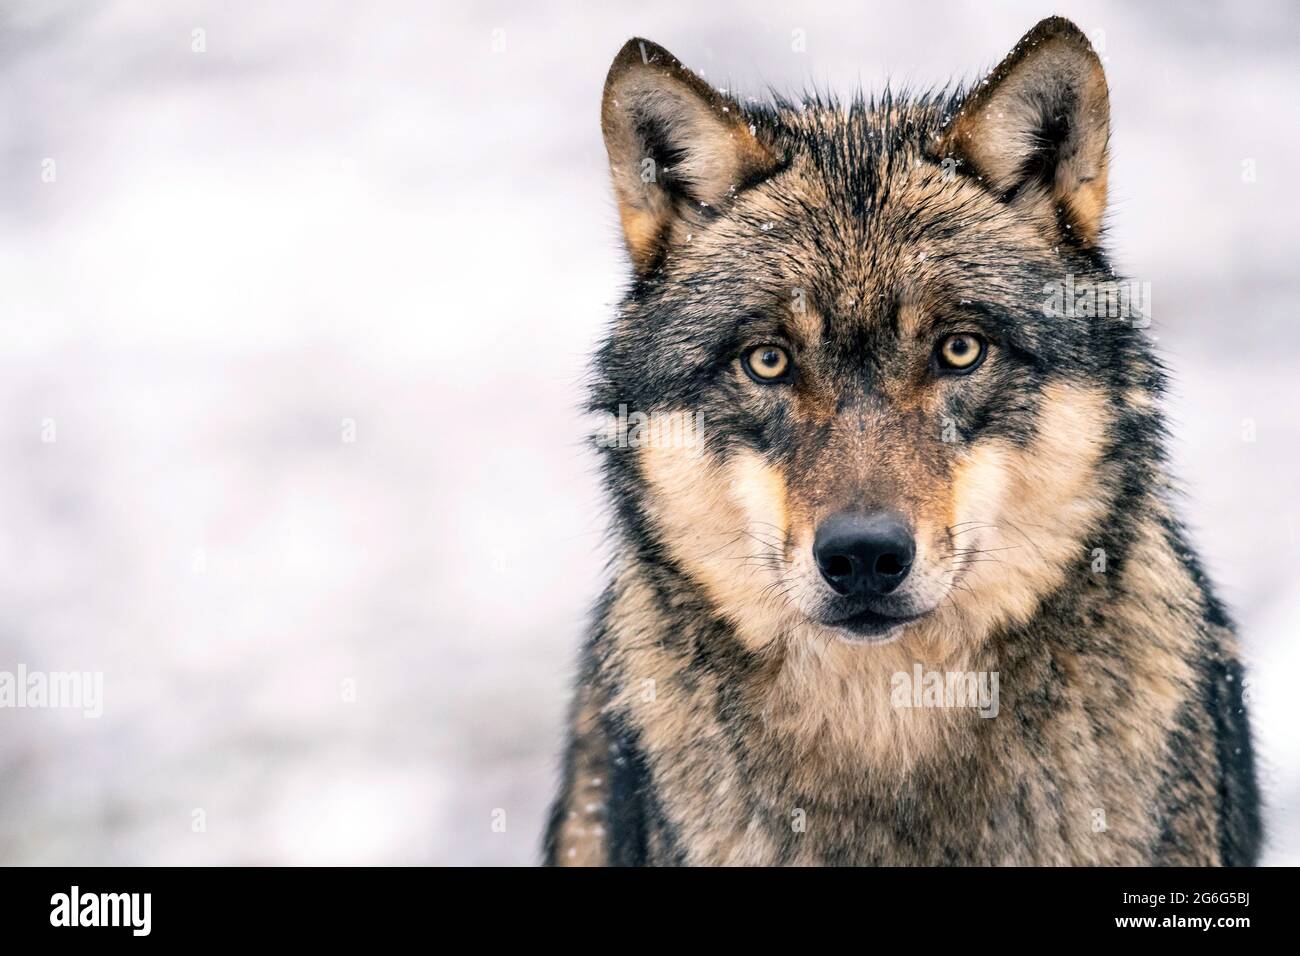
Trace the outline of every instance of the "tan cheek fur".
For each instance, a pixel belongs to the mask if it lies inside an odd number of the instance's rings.
[[[1042,597],[1059,586],[1068,572],[1085,573],[1088,566],[1086,530],[1102,517],[1107,506],[1098,472],[1105,430],[1112,413],[1101,389],[1055,384],[1046,389],[1036,439],[1024,450],[1007,443],[985,443],[973,448],[955,474],[950,525],[956,531],[955,548],[983,548],[982,562],[967,565],[960,579],[966,590],[955,590],[950,601],[918,629],[957,630],[976,638],[1003,624],[1029,621]]]
[[[783,544],[786,530],[785,484],[779,473],[754,452],[741,452],[724,465],[698,446],[677,448],[652,444],[639,449],[641,470],[653,491],[650,513],[673,557],[702,586],[721,614],[733,623],[743,643],[754,649],[768,644],[797,618],[796,612],[782,593]]]

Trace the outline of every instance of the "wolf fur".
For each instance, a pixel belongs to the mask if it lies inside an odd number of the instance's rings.
[[[595,363],[590,406],[604,415],[689,416],[703,424],[695,442],[601,441],[602,472],[614,512],[614,566],[582,654],[562,781],[544,845],[548,864],[655,864],[1254,864],[1260,842],[1258,800],[1236,637],[1176,517],[1159,402],[1165,375],[1135,317],[1043,308],[1051,289],[1104,287],[1118,280],[1102,248],[1109,132],[1107,84],[1095,53],[1075,25],[1055,17],[1038,24],[978,86],[910,97],[744,104],[711,88],[653,42],[629,40],[609,71],[601,117],[633,280]],[[834,623],[831,593],[810,558],[814,530],[829,514],[846,508],[889,508],[915,529],[916,563],[886,611],[899,625],[863,637]],[[996,675],[1001,698],[994,718],[965,706],[899,706],[898,674]],[[966,331],[986,343],[979,367],[967,375],[936,374],[933,342]],[[796,368],[789,382],[765,385],[743,371],[747,349],[778,342]]]

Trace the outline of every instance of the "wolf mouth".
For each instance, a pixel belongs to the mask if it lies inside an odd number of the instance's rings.
[[[878,639],[884,638],[904,625],[919,619],[924,614],[915,614],[899,616],[886,615],[866,607],[847,616],[822,622],[827,626],[846,632],[853,636],[845,639],[874,643],[884,642]]]

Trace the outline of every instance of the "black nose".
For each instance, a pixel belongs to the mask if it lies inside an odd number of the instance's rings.
[[[824,578],[837,593],[844,595],[885,595],[896,589],[907,576],[914,557],[914,539],[908,527],[896,516],[887,512],[862,513],[843,512],[827,518],[817,530],[813,547],[815,559]]]

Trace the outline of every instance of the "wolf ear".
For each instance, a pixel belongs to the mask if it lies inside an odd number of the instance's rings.
[[[1004,199],[1055,215],[1057,224],[1085,246],[1097,244],[1106,202],[1109,125],[1108,89],[1101,63],[1085,35],[1070,20],[1054,17],[1043,20],[1027,33],[1000,65],[967,98],[941,138],[941,153],[961,159]]]
[[[675,231],[769,174],[779,165],[774,154],[758,140],[736,103],[718,93],[657,44],[634,37],[625,44],[611,65],[604,87],[601,121],[625,239],[635,267],[641,275],[652,270],[672,241]]]

